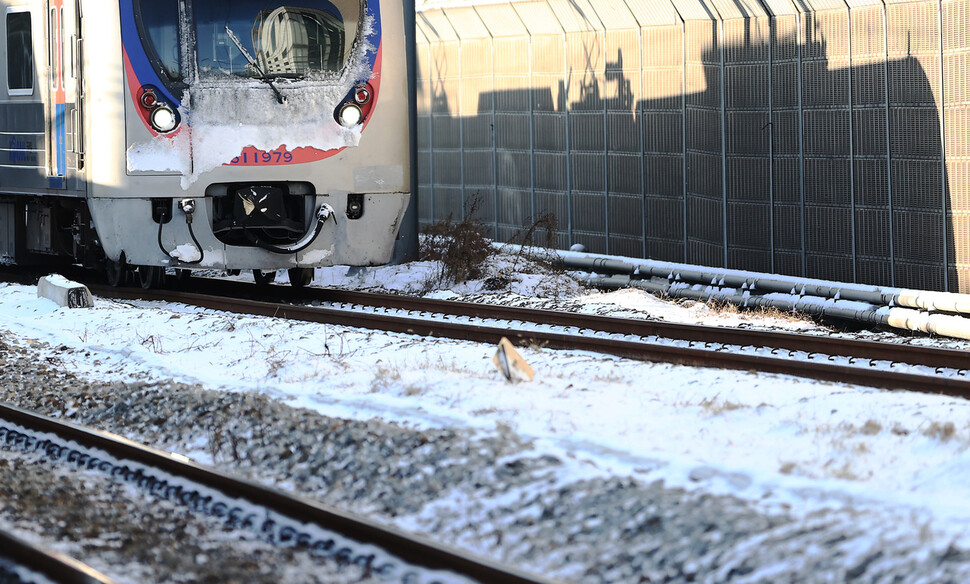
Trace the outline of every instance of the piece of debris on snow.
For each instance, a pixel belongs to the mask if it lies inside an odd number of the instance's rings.
[[[507,338],[503,337],[500,342],[496,353],[493,360],[499,370],[509,382],[530,381],[534,378],[535,373],[525,360],[516,350],[512,344]]]

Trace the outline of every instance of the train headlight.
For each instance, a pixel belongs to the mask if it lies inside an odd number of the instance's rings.
[[[166,133],[174,130],[178,123],[178,121],[174,111],[166,105],[160,105],[151,112],[150,121],[153,128],[160,133]]]
[[[347,128],[351,128],[361,123],[363,119],[363,114],[360,107],[353,103],[346,103],[341,108],[338,115],[338,120],[341,125]]]

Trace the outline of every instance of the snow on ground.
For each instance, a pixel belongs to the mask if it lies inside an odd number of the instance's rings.
[[[809,381],[790,377],[646,363],[579,352],[527,348],[521,352],[538,374],[531,383],[508,384],[492,365],[493,346],[275,319],[239,316],[180,305],[98,298],[93,309],[65,309],[37,296],[34,287],[0,283],[0,334],[23,342],[46,341],[51,349],[38,349],[38,359],[54,356],[72,370],[103,380],[173,379],[231,391],[257,391],[330,415],[364,420],[377,417],[416,427],[492,428],[506,426],[535,441],[537,449],[581,464],[598,474],[663,478],[668,485],[705,488],[806,513],[820,507],[877,506],[907,509],[934,517],[934,528],[962,540],[970,519],[970,403],[957,399]],[[669,304],[638,291],[590,293],[567,275],[550,276],[517,272],[508,258],[491,271],[511,278],[510,292],[529,298],[557,298],[587,305],[590,311],[604,312],[604,304],[673,321],[723,325],[727,323],[819,330],[814,324],[785,317],[714,311],[701,304]],[[418,292],[435,267],[422,263],[354,271],[342,266],[318,271],[313,285]],[[436,297],[481,294],[481,282],[435,292]],[[188,453],[206,463],[205,452]]]

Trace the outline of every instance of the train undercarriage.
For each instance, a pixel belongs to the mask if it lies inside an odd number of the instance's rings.
[[[99,273],[110,286],[136,285],[146,289],[165,286],[166,266],[130,265],[123,252],[117,261],[107,257],[101,244],[86,200],[78,197],[58,197],[27,195],[7,195],[0,198],[0,265],[56,270],[74,267],[82,267]],[[312,280],[313,268],[296,267],[287,270],[291,286],[305,287]],[[253,269],[253,277],[257,284],[265,285],[274,282],[278,271]],[[182,280],[191,274],[191,269],[177,268],[174,273]],[[238,275],[238,270],[227,270]]]

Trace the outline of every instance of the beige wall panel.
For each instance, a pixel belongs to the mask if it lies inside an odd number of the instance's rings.
[[[943,285],[943,259],[947,252],[944,234],[946,199],[949,195],[944,177],[943,147],[941,131],[942,89],[940,64],[942,43],[938,33],[939,20],[938,3],[930,1],[902,4],[890,4],[887,9],[890,83],[890,138],[894,236],[897,268],[897,284],[906,286],[927,285],[935,288]]]
[[[566,37],[567,51],[567,67],[574,73],[581,71],[601,71],[605,69],[604,41],[603,32],[578,32],[576,33],[567,33]]]
[[[492,36],[473,7],[458,7],[456,8],[447,8],[443,11],[451,25],[460,39],[464,41],[472,39],[486,39]]]
[[[726,62],[737,63],[767,63],[769,59],[769,52],[771,25],[769,18],[765,16],[763,17],[726,20],[723,25],[725,40],[725,56]],[[753,90],[760,90],[760,87],[752,87]]]
[[[564,39],[562,35],[532,36],[532,51],[531,55],[532,71],[532,84],[534,92],[534,104],[537,111],[564,111],[566,106],[565,87],[565,52]]]
[[[696,20],[718,20],[718,14],[714,6],[706,0],[671,0],[680,18],[685,21]]]
[[[852,9],[852,52],[854,61],[878,59],[884,59],[886,54],[886,34],[883,19],[883,8],[882,4],[857,7]]]
[[[683,85],[683,67],[645,67],[643,73],[643,98],[650,109],[658,109],[680,108],[682,93],[680,89]]]
[[[497,4],[495,5],[488,5],[476,6],[475,9],[493,38],[506,37],[527,37],[529,33],[527,29],[511,5],[507,4]]]
[[[606,32],[606,86],[604,90],[604,96],[607,101],[607,109],[614,111],[635,111],[643,97],[641,78],[642,67],[640,62],[641,50],[641,35],[638,29],[632,30],[611,30]]]
[[[724,265],[724,244],[723,197],[724,193],[723,168],[721,93],[722,76],[720,39],[718,22],[713,20],[690,20],[685,23],[685,42],[687,49],[685,60],[687,87],[685,119],[687,218],[687,261],[707,265]]]
[[[612,29],[605,32],[605,67],[607,71],[640,70],[642,66],[641,61],[642,52],[641,47],[641,33],[639,29]]]
[[[758,0],[731,0],[737,5],[737,9],[741,16],[745,18],[755,18],[766,17],[770,14],[763,4]],[[720,3],[717,5],[720,10]],[[720,2],[724,0],[717,0]]]
[[[521,75],[496,76],[494,81],[496,110],[504,112],[530,112],[531,101],[530,77]]]
[[[491,111],[491,104],[495,87],[493,81],[493,76],[474,76],[466,77],[461,80],[461,98],[460,115],[465,116],[475,115],[487,111]]]
[[[960,292],[970,293],[970,29],[967,25],[970,20],[970,2],[966,0],[949,0],[943,3],[943,38],[946,159],[946,183],[950,213],[948,249],[951,253],[951,286],[955,285]]]
[[[720,79],[719,68],[720,56],[718,44],[718,27],[715,21],[692,20],[685,23],[685,38],[686,95],[689,102],[700,99],[705,103],[713,106],[719,104],[719,87]]]
[[[416,78],[416,105],[420,116],[429,113],[431,109],[431,81],[432,77],[431,72],[432,67],[431,50],[430,43],[425,42],[417,44],[416,49],[417,73]]]
[[[682,67],[684,58],[683,41],[683,26],[679,24],[664,27],[656,26],[642,28],[642,62],[644,67]]]
[[[473,38],[469,39],[463,39],[460,46],[461,52],[461,77],[491,76],[493,72],[492,69],[493,62],[492,51],[492,42],[490,38],[478,39],[480,38]]]
[[[436,31],[430,24],[425,15],[419,12],[416,16],[416,29],[420,35],[417,39],[423,39],[428,42],[436,42],[441,40]]]
[[[603,100],[603,90],[605,83],[605,74],[592,71],[572,71],[567,81],[568,91],[566,95],[570,111],[590,111],[603,112],[604,107]]]
[[[555,13],[553,12],[551,7],[545,2],[526,2],[524,3],[513,3],[512,6],[518,15],[521,21],[527,28],[531,36],[540,36],[560,34],[564,32]]]
[[[954,212],[948,216],[948,222],[951,227],[950,247],[952,251],[951,264],[951,279],[956,278],[958,288],[961,293],[967,293],[967,283],[970,279],[970,246],[965,235],[970,232],[970,213],[964,212]]]
[[[457,117],[458,113],[460,70],[460,48],[458,42],[450,41],[441,43],[433,43],[430,48],[430,82],[432,98],[432,108],[435,113],[446,113]]]
[[[604,29],[610,31],[617,31],[627,29],[637,29],[640,25],[624,1],[610,0],[589,0],[592,8],[594,9],[599,21]]]
[[[594,31],[603,30],[603,25],[588,0],[546,0],[555,14],[564,31],[568,33]]]
[[[530,40],[528,36],[521,37],[499,37],[494,40],[495,61],[494,66],[496,75],[528,75],[530,68]]]
[[[895,63],[899,74],[903,77],[897,85],[897,90],[892,93],[894,101],[928,103],[920,88],[914,88],[920,95],[911,95],[907,81],[925,84],[928,80],[933,96],[933,104],[938,108],[942,108],[942,96],[940,80],[940,62],[941,40],[938,33],[938,5],[933,0],[890,5],[887,11],[889,51],[890,60]]]
[[[806,59],[825,59],[829,60],[848,59],[849,55],[849,13],[844,4],[837,8],[807,13],[802,16],[802,37],[804,45],[802,52]]]
[[[892,226],[888,155],[886,48],[883,4],[876,5],[853,2],[851,29],[852,37],[852,102],[853,160],[855,207],[854,219],[856,252],[857,278],[862,281],[882,285],[892,285]]]
[[[458,41],[459,37],[442,10],[430,10],[423,12],[419,12],[416,16],[417,25],[421,27],[425,35],[432,41],[436,39],[440,41]]]
[[[767,271],[772,269],[771,203],[772,199],[771,166],[771,139],[769,110],[771,93],[770,34],[771,24],[762,10],[761,16],[729,19],[723,22],[724,44],[724,80],[725,182],[726,212],[727,266]],[[742,14],[752,11],[741,5]]]
[[[423,26],[421,23],[421,18],[416,18],[415,36],[416,34],[415,40],[416,44],[420,45],[423,44],[427,44],[429,41],[428,37],[424,30]]]
[[[553,74],[564,75],[566,63],[565,50],[565,41],[563,35],[532,36],[532,71],[536,74],[542,75]]]
[[[680,24],[666,27],[645,27],[641,30],[642,46],[643,79],[642,88],[643,109],[647,110],[680,108],[683,94],[683,83],[684,79],[683,68],[683,29]]]
[[[743,3],[732,0],[708,0],[708,4],[719,20],[727,20],[744,18],[748,16],[745,11],[745,7]]]
[[[950,256],[951,289],[970,291],[970,258],[970,30],[970,0],[944,0],[940,40],[937,1],[888,2],[888,32],[883,27],[883,4],[876,0],[751,1],[747,0],[549,0],[439,9],[419,22],[419,104],[424,153],[434,139],[440,180],[435,205],[454,194],[454,169],[440,169],[454,147],[456,109],[466,120],[463,131],[488,140],[465,140],[466,164],[489,159],[490,120],[495,119],[498,151],[511,162],[500,167],[501,198],[515,208],[499,214],[503,233],[524,214],[533,191],[537,209],[555,211],[565,231],[570,187],[575,238],[618,249],[635,249],[641,235],[634,214],[643,213],[647,254],[667,259],[705,261],[759,269],[771,258],[777,270],[796,274],[807,257],[808,275],[851,280],[854,266],[860,280],[888,284],[891,252],[896,256],[896,285],[942,286],[942,257]],[[728,251],[723,249],[722,196],[728,193]],[[769,173],[773,173],[775,208],[765,203]],[[773,254],[763,228],[771,217],[775,225]],[[468,43],[484,33],[497,40],[488,46]],[[603,217],[603,209],[624,210],[623,220]],[[487,189],[491,164],[475,178]],[[801,223],[808,225],[807,250],[801,250]],[[771,128],[762,133],[768,111],[769,96]],[[767,136],[775,158],[768,166]],[[536,191],[531,184],[531,169],[536,168]],[[465,43],[456,52],[457,30]],[[942,157],[944,137],[947,157],[944,174]],[[764,12],[774,15],[772,32]],[[717,21],[724,18],[721,42]],[[688,234],[682,232],[686,207]]]
[[[650,26],[667,26],[676,25],[681,22],[680,18],[675,9],[673,3],[669,0],[626,0],[626,4],[641,27]]]
[[[846,10],[846,3],[842,0],[796,0],[794,3],[797,9],[807,14],[838,10]]]
[[[791,0],[763,0],[763,3],[768,14],[778,17],[779,16],[789,16],[797,14],[799,11]]]

